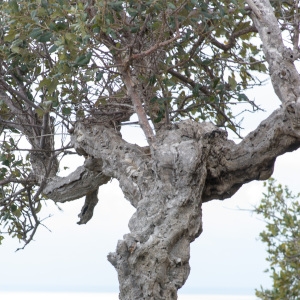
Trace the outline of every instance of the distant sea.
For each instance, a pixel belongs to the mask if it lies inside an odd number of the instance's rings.
[[[0,292],[0,300],[18,300],[22,299],[23,300],[54,300],[52,299],[59,300],[83,300],[81,299],[90,300],[118,300],[118,294],[108,293],[50,293],[52,292],[46,293],[42,293],[20,292]],[[179,295],[178,300],[254,300],[258,299],[254,296],[240,295],[206,295]]]

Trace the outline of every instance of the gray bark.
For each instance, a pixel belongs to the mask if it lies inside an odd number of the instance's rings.
[[[125,142],[117,131],[99,124],[77,123],[72,139],[75,149],[80,153],[85,153],[101,166],[101,176],[113,177],[118,179],[125,196],[137,210],[129,222],[130,233],[126,234],[118,243],[116,251],[107,257],[117,270],[120,284],[120,299],[177,299],[177,291],[185,282],[189,274],[189,245],[202,232],[202,221],[201,208],[202,202],[214,199],[225,199],[234,194],[243,184],[252,180],[262,180],[271,176],[276,157],[286,152],[296,150],[300,145],[300,129],[295,120],[299,117],[297,105],[277,110],[263,122],[238,145],[227,139],[226,132],[209,123],[198,123],[190,121],[183,121],[160,130],[149,153],[146,149]],[[69,184],[65,183],[63,188],[68,189]]]
[[[177,290],[183,286],[189,274],[190,243],[199,236],[202,230],[202,218],[201,209],[202,203],[214,199],[225,199],[232,196],[243,184],[253,180],[265,180],[272,174],[275,161],[279,155],[300,148],[300,88],[299,75],[294,65],[290,52],[284,45],[272,8],[268,0],[256,1],[248,0],[252,13],[253,20],[263,42],[265,55],[270,67],[270,73],[275,90],[283,104],[281,108],[275,111],[252,132],[238,144],[228,140],[226,132],[209,123],[197,123],[189,120],[170,125],[162,125],[154,137],[150,131],[150,146],[145,148],[125,142],[117,130],[96,122],[91,123],[87,120],[76,123],[72,136],[72,143],[78,154],[86,156],[85,163],[66,178],[51,176],[42,192],[56,202],[72,201],[86,195],[86,200],[81,212],[79,224],[84,224],[92,217],[94,208],[98,201],[97,192],[99,186],[108,182],[110,178],[117,178],[126,199],[137,209],[129,223],[130,232],[119,241],[115,252],[109,254],[108,258],[118,273],[120,285],[120,300],[145,299],[177,299]]]

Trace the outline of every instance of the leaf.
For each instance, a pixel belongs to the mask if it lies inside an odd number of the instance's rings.
[[[46,43],[46,42],[50,41],[53,35],[52,36],[52,32],[48,32],[50,31],[46,32],[45,32],[37,38],[37,41],[42,43]]]
[[[197,83],[193,89],[192,93],[193,91],[193,96],[198,97],[199,95],[199,91],[200,85]]]
[[[171,2],[168,2],[167,6],[169,6],[167,7],[173,10],[176,10],[176,6]]]
[[[62,109],[63,116],[64,115],[70,115],[71,113],[71,108],[67,107],[64,106]]]
[[[65,39],[69,41],[73,41],[76,40],[76,35],[74,33],[70,33],[68,31],[65,35]]]
[[[36,214],[39,213],[42,207],[42,205],[40,201],[39,200],[37,207],[35,208],[35,212]]]
[[[153,75],[149,78],[149,84],[153,86],[155,84],[156,80],[156,75],[155,74]]]
[[[75,63],[74,61],[74,66],[83,66],[88,64],[92,56],[92,53],[91,52],[87,52],[89,53],[80,56],[76,58]]]
[[[43,32],[41,28],[34,28],[29,35],[31,38],[36,39],[41,35],[42,35]]]
[[[97,73],[96,71],[96,76],[95,81],[98,82],[102,79],[104,72],[102,71],[98,71]]]
[[[51,94],[57,89],[58,81],[57,79],[52,79],[50,83],[47,87],[49,94]]]
[[[51,78],[45,78],[41,81],[40,81],[39,85],[39,89],[42,89],[44,87],[48,87],[51,83],[52,82]]]
[[[230,76],[228,76],[228,82],[232,90],[235,90],[237,85],[237,83],[234,77]]]
[[[14,216],[16,216],[18,218],[22,217],[21,216],[21,211],[18,209],[16,209],[16,210],[12,212]]]
[[[16,46],[13,46],[13,48],[12,46],[10,50],[14,53],[20,53],[21,51],[20,47]]]
[[[123,5],[123,1],[117,1],[113,2],[108,2],[108,5],[115,11],[119,12],[123,10],[123,6],[121,5]]]
[[[245,94],[241,93],[239,94],[238,95],[238,100],[241,101],[249,101],[249,99]]]
[[[18,4],[16,0],[11,0],[13,1],[8,1],[11,8],[13,12],[19,12],[19,8]]]
[[[58,46],[54,44],[54,45],[51,46],[48,51],[49,51],[50,54],[55,52],[58,48]]]
[[[131,27],[130,30],[131,33],[135,33],[139,32],[140,28],[139,26],[134,26],[136,27]]]
[[[10,42],[14,40],[16,36],[16,32],[13,30],[11,30],[6,36],[5,34],[4,41],[6,42]]]

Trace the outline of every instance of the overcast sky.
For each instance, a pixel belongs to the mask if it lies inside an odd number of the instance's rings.
[[[94,217],[88,224],[80,226],[76,224],[84,200],[59,205],[64,211],[60,211],[49,202],[44,210],[44,215],[53,214],[45,223],[52,232],[41,227],[38,232],[33,242],[22,251],[13,252],[20,246],[17,241],[6,238],[0,249],[0,291],[8,290],[15,291],[79,291],[118,292],[117,274],[106,258],[108,253],[115,250],[117,242],[128,230],[127,223],[134,210],[124,198],[116,180],[100,188],[99,195],[99,204],[95,207]],[[230,199],[223,201],[213,201],[203,205],[203,218],[204,230],[200,237],[191,246],[191,273],[186,284],[182,289],[180,293],[209,293],[250,294],[261,285],[267,286],[271,282],[263,271],[267,268],[265,247],[258,239],[259,232],[264,228],[264,223],[244,209],[251,209],[261,198],[263,189],[262,182],[253,182],[244,186]],[[279,182],[289,185],[292,190],[296,192],[300,190],[298,182],[300,165],[300,155],[297,151],[280,157],[276,162],[274,176]],[[256,89],[248,95],[256,99],[267,112],[247,115],[244,124],[247,132],[254,129],[262,119],[280,105],[270,86]],[[145,142],[144,136],[138,134],[136,127],[128,128],[124,133],[129,142],[137,138],[141,143]],[[75,161],[66,163],[75,167]]]

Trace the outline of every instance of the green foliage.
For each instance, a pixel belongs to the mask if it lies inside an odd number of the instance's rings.
[[[103,112],[119,102],[128,101],[128,92],[124,83],[124,72],[129,72],[132,80],[136,80],[136,86],[147,114],[155,124],[180,121],[188,118],[198,121],[211,121],[218,126],[232,130],[238,134],[240,122],[231,110],[239,103],[248,103],[248,108],[254,111],[259,108],[245,95],[245,90],[261,83],[256,77],[259,73],[268,73],[261,48],[256,39],[256,33],[242,0],[214,0],[208,1],[186,0],[120,0],[71,1],[65,0],[15,0],[11,1],[0,1],[0,123],[1,163],[0,170],[1,192],[0,200],[1,212],[0,225],[5,227],[9,233],[27,241],[40,221],[37,216],[43,195],[41,186],[47,181],[47,176],[41,181],[32,171],[34,153],[42,153],[48,162],[53,155],[58,160],[68,153],[69,142],[68,133],[77,119],[93,117],[93,112],[98,109]],[[21,151],[25,136],[30,146],[29,155]],[[43,136],[47,119],[51,121],[53,131]],[[53,143],[55,133],[62,137]],[[129,100],[123,107],[133,107]],[[276,2],[275,7],[279,11],[282,7]],[[285,16],[279,13],[280,23]]]
[[[255,212],[263,217],[267,224],[265,229],[260,235],[261,242],[266,243],[268,255],[267,260],[270,264],[270,268],[265,272],[269,272],[273,281],[272,289],[262,289],[256,291],[256,296],[265,300],[280,300],[285,299],[292,300],[296,300],[300,299],[300,205],[299,198],[300,194],[295,195],[286,187],[282,187],[280,184],[276,185],[275,179],[271,179],[265,184],[267,190],[259,206],[255,208]]]
[[[33,203],[31,197],[33,191],[32,184],[30,186],[30,180],[24,180],[24,178],[28,178],[31,171],[31,169],[28,157],[16,156],[15,151],[18,147],[18,145],[7,130],[4,130],[4,137],[0,146],[0,182],[6,182],[10,184],[1,184],[0,191],[0,203],[1,207],[0,214],[0,222],[1,226],[0,231],[0,245],[6,234],[24,241],[28,240],[28,233],[32,230],[33,224],[28,221],[28,217],[32,215],[32,211],[37,214],[38,212],[37,208],[41,205],[39,199]],[[18,183],[22,181],[22,186]],[[13,180],[11,183],[9,179]]]
[[[162,85],[169,98],[168,105],[171,120],[178,121],[182,118],[190,117],[196,120],[209,120],[237,131],[237,124],[231,117],[231,106],[241,102],[249,102],[248,98],[240,96],[244,89],[254,84],[260,84],[259,80],[255,79],[255,72],[267,72],[260,49],[252,40],[255,35],[254,31],[250,30],[244,34],[238,34],[251,25],[247,12],[243,10],[243,1],[177,1],[171,2],[161,1],[96,1],[92,7],[87,0],[77,3],[70,1],[35,1],[24,0],[1,2],[1,23],[3,30],[4,42],[0,47],[0,56],[9,63],[8,69],[12,70],[17,66],[21,66],[23,70],[21,80],[30,80],[32,88],[27,91],[32,99],[35,92],[41,94],[40,102],[36,96],[34,100],[39,104],[46,100],[52,102],[52,107],[55,112],[65,115],[69,119],[76,115],[75,108],[80,104],[83,108],[93,105],[99,95],[108,96],[107,83],[113,80],[112,88],[118,89],[122,84],[117,68],[113,67],[115,56],[126,57],[131,50],[124,37],[131,37],[139,43],[140,51],[146,51],[154,45],[172,38],[180,28],[180,37],[164,47],[165,55],[159,65],[159,71],[155,71],[156,81],[154,87],[157,99],[163,98]],[[150,84],[154,74],[150,71],[138,77],[140,81]],[[16,85],[16,76],[9,75],[4,78],[9,84]],[[121,15],[124,10],[133,21],[125,22]],[[140,63],[132,59],[132,68]],[[173,70],[181,76],[176,75],[168,70]],[[70,113],[66,114],[66,107]]]

